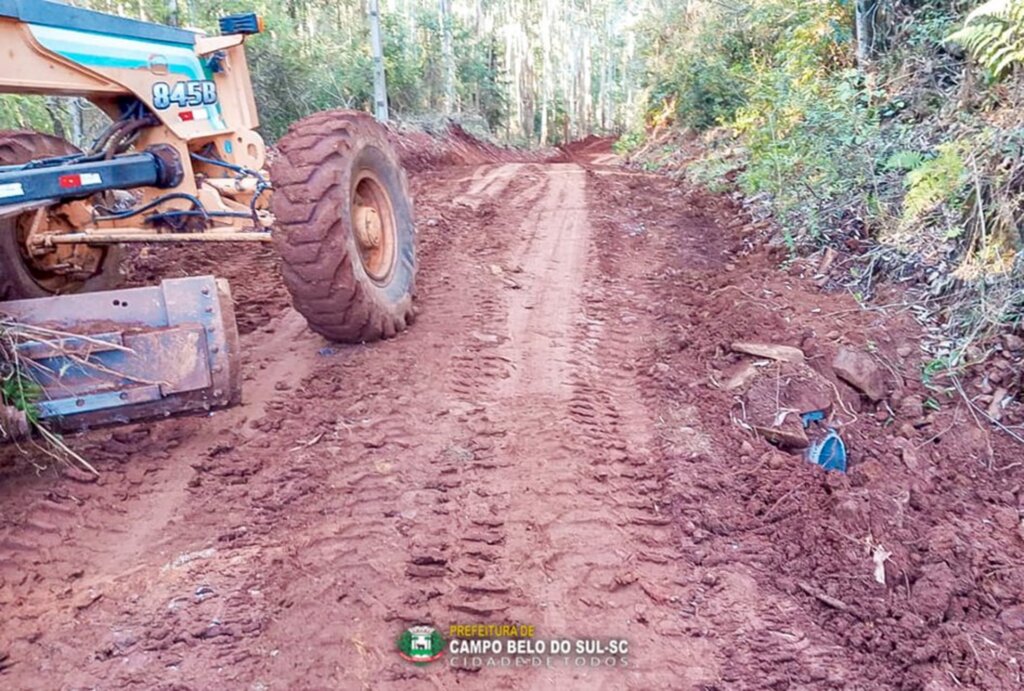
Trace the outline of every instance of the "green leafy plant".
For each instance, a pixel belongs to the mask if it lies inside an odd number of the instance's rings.
[[[613,147],[615,152],[621,155],[626,155],[636,150],[644,144],[646,135],[642,130],[631,130],[617,139]]]
[[[915,151],[899,151],[889,156],[883,165],[884,169],[890,171],[902,171],[907,172],[912,171],[922,166],[925,162],[925,157],[922,153]]]
[[[997,78],[1003,77],[1015,66],[1024,62],[1024,0],[989,0],[970,13],[961,29],[949,36],[949,40],[961,45]]]
[[[958,147],[955,143],[938,146],[938,155],[909,171],[906,177],[906,185],[908,189],[904,203],[904,220],[908,222],[915,220],[940,204],[950,200],[956,192],[962,188],[967,179],[966,168]]]
[[[30,423],[34,425],[39,424],[40,419],[37,404],[42,398],[43,391],[40,386],[25,375],[19,368],[15,368],[0,381],[0,398],[4,404],[9,405],[24,413]]]

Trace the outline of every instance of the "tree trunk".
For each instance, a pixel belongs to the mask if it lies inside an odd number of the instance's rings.
[[[542,147],[547,145],[549,137],[550,78],[551,68],[551,27],[552,19],[549,11],[551,2],[543,4],[543,15],[541,28],[542,36],[541,94],[541,115],[540,122],[539,143]]]
[[[856,55],[857,64],[862,70],[868,67],[875,53],[875,31],[877,14],[879,9],[880,0],[856,0],[855,7]]]

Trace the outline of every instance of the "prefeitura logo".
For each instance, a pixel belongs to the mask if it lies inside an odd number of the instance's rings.
[[[400,656],[411,663],[422,666],[438,660],[443,656],[446,643],[440,633],[431,626],[415,626],[404,631],[398,638],[397,645]]]

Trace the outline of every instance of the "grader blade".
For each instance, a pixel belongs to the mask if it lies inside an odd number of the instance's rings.
[[[11,325],[25,325],[14,347],[22,371],[43,389],[37,405],[40,417],[51,426],[67,430],[227,406],[240,401],[239,343],[228,283],[207,276],[164,280],[159,286],[15,301],[0,303],[0,311]]]

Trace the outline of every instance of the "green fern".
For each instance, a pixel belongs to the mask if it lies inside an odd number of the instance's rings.
[[[1024,0],[990,0],[977,8],[968,15],[963,28],[949,36],[949,40],[961,45],[997,78],[1004,76],[1014,66],[1024,62]]]
[[[891,155],[883,165],[884,169],[888,171],[912,171],[920,167],[925,163],[925,156],[919,152],[913,151],[900,151]]]
[[[967,180],[965,164],[955,144],[946,144],[938,147],[938,156],[923,163],[908,173],[906,179],[908,190],[904,202],[904,221],[910,222],[931,211],[941,204],[950,201]]]

